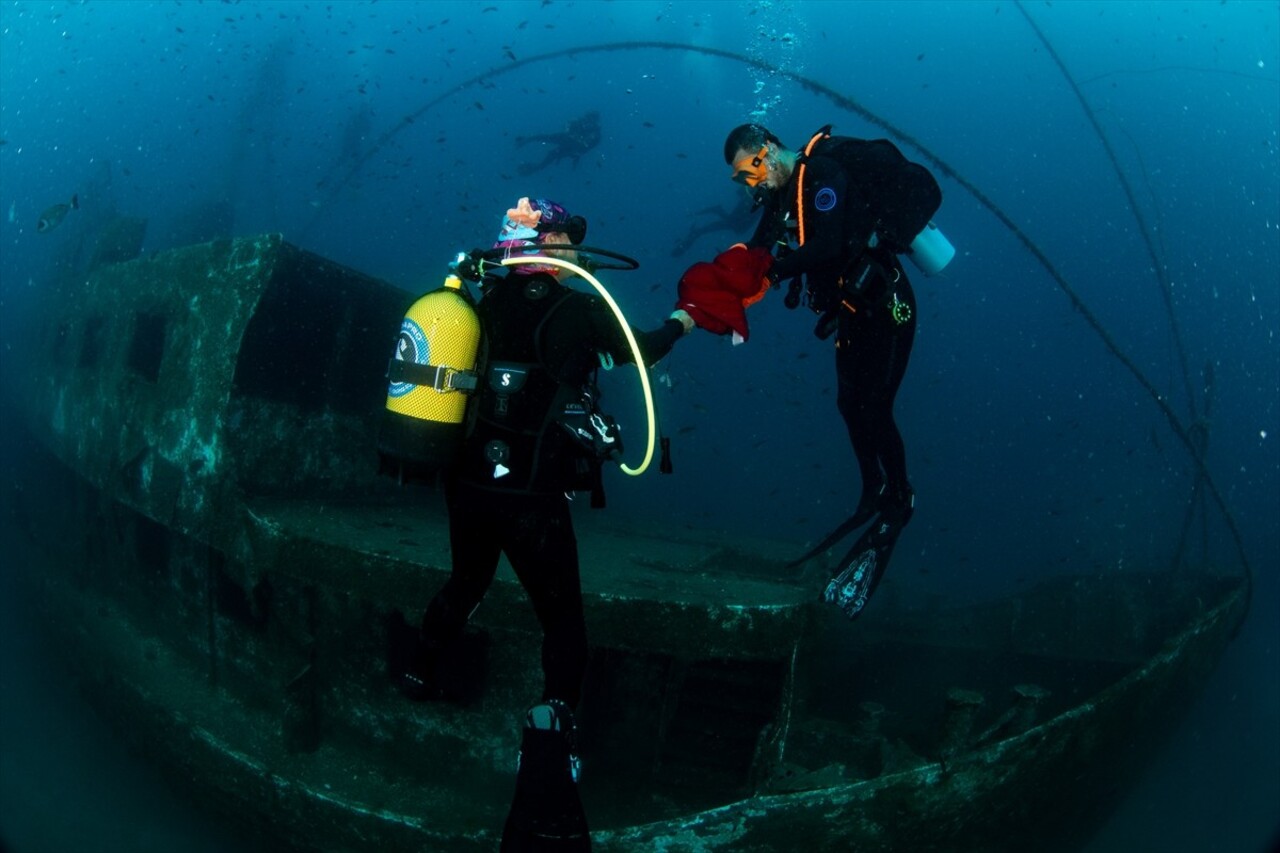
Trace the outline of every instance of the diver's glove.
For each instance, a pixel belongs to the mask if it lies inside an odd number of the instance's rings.
[[[682,334],[686,335],[690,333],[697,324],[693,318],[687,311],[677,308],[669,317],[670,320],[674,320],[680,323],[682,328]]]
[[[767,249],[738,244],[719,254],[711,263],[700,262],[693,265],[685,272],[679,283],[677,309],[687,312],[699,327],[718,335],[733,333],[744,342],[750,336],[744,309],[763,297],[773,284],[767,275],[774,259]]]

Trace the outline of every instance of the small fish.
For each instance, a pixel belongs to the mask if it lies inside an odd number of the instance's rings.
[[[38,233],[44,233],[52,230],[59,225],[70,211],[79,208],[78,194],[72,196],[69,202],[56,204],[46,209],[39,218],[36,229]]]

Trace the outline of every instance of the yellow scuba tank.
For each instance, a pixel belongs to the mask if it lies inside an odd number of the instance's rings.
[[[477,367],[482,332],[475,306],[457,274],[448,275],[443,287],[423,295],[411,306],[404,317],[387,373],[389,382],[384,415],[378,441],[379,471],[406,480],[431,480],[450,463],[464,437],[468,395],[477,388]]]

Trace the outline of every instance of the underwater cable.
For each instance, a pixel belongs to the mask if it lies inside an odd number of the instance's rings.
[[[1111,164],[1126,198],[1131,212],[1136,220],[1164,301],[1176,354],[1178,358],[1192,422],[1197,421],[1197,403],[1191,382],[1187,357],[1173,303],[1172,288],[1164,265],[1153,240],[1151,227],[1147,223],[1130,182],[1120,165],[1114,148],[1079,86],[1052,44],[1019,0],[1014,0],[1014,4],[1045,48],[1072,90]]]
[[[1045,34],[1019,0],[1013,0],[1015,5],[1061,72],[1080,104],[1107,156],[1126,197],[1130,210],[1138,224],[1166,309],[1175,352],[1178,358],[1192,425],[1187,433],[1197,448],[1192,456],[1204,457],[1207,452],[1208,411],[1213,403],[1207,398],[1212,392],[1212,380],[1206,388],[1205,414],[1200,417],[1191,379],[1187,356],[1175,310],[1171,285],[1166,268],[1155,245],[1155,232],[1148,224],[1137,201],[1135,193],[1102,126],[1080,87]],[[1202,467],[1197,470],[1174,560],[1175,567],[1181,561],[1185,548],[1187,534],[1197,505],[1203,506],[1206,470]],[[1138,161],[1145,177],[1146,168],[1138,151]],[[1203,533],[1207,542],[1207,529]]]

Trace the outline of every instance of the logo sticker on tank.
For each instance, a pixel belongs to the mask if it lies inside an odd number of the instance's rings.
[[[414,321],[405,317],[396,344],[394,356],[396,360],[425,365],[429,363],[429,342],[421,327]],[[390,383],[388,394],[392,397],[400,397],[409,393],[417,387],[412,382]]]

